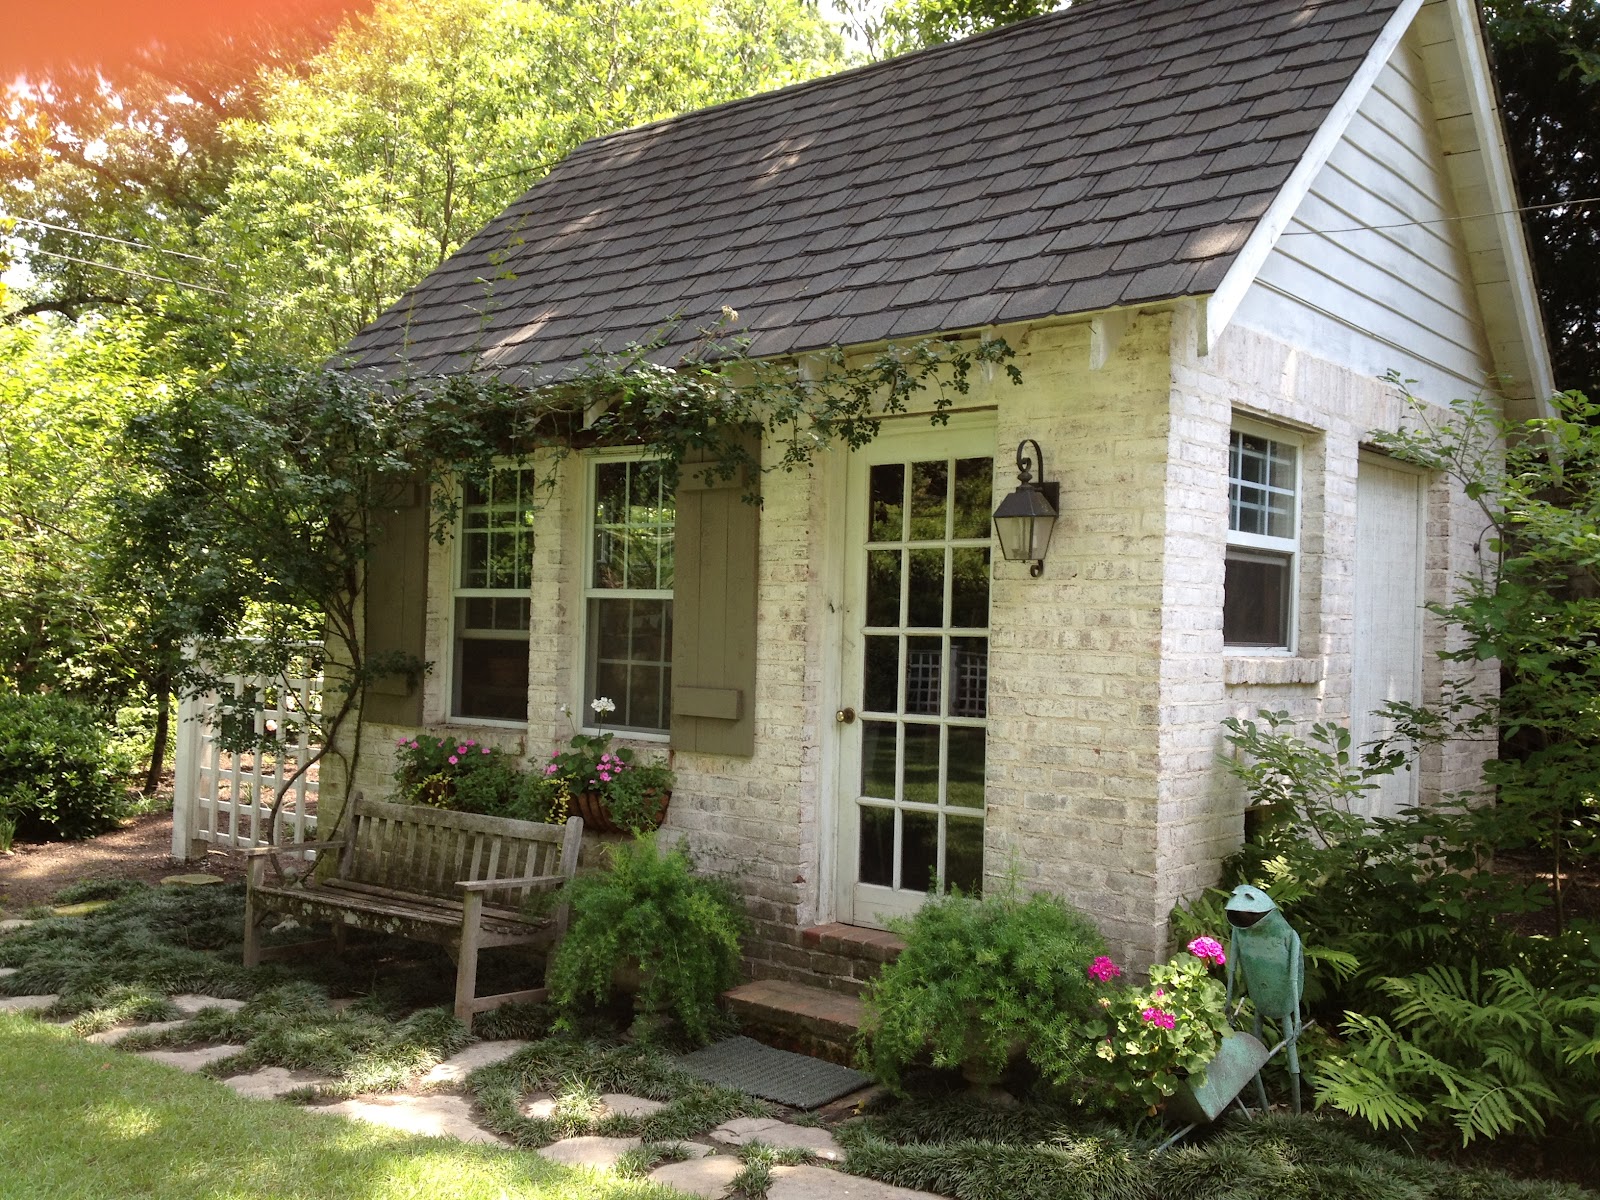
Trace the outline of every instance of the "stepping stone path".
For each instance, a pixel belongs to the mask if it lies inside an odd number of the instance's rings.
[[[779,1167],[771,1170],[772,1183],[767,1192],[767,1200],[932,1200],[929,1193],[904,1188],[857,1176],[853,1176],[815,1166]]]
[[[134,1032],[160,1032],[183,1025],[185,1020],[154,1022],[125,1026],[119,1026],[89,1035],[85,1038],[90,1043],[113,1046]]]
[[[35,923],[31,920],[16,918],[0,920],[0,933],[5,933],[26,928]]]
[[[163,1063],[190,1072],[196,1072],[213,1062],[241,1053],[246,1048],[242,1045],[223,1044],[186,1050],[170,1051],[149,1051],[139,1052],[139,1056],[157,1062]]]
[[[474,1123],[469,1102],[463,1096],[429,1095],[420,1096],[397,1094],[347,1100],[314,1110],[360,1120],[423,1136],[450,1137],[466,1142],[505,1145],[504,1140]]]
[[[15,1012],[45,1009],[56,1002],[59,998],[58,994],[38,995],[7,997],[0,997],[0,1011],[10,1011]]]
[[[608,1114],[623,1117],[646,1117],[667,1107],[664,1102],[618,1093],[601,1094],[600,1102]]]
[[[105,907],[112,902],[108,900],[97,900],[56,907],[51,910],[56,917],[81,917]]]
[[[219,885],[225,883],[225,878],[202,873],[185,873],[163,877],[160,882],[163,886],[180,887],[201,887],[211,885]]]
[[[244,1006],[245,1001],[194,994],[180,994],[170,997],[171,1001],[186,1018],[193,1017],[206,1008],[219,1008],[229,1011],[236,1011]]]
[[[303,1071],[291,1070],[279,1067],[269,1067],[250,1073],[230,1077],[222,1081],[241,1096],[260,1099],[273,1099],[303,1087],[319,1085],[329,1081],[325,1078]]]
[[[586,1167],[606,1171],[614,1170],[618,1162],[628,1151],[638,1148],[643,1143],[639,1137],[619,1138],[613,1137],[585,1136],[565,1139],[538,1149],[537,1153],[548,1160],[566,1166]]]
[[[712,1131],[709,1136],[713,1141],[732,1146],[742,1146],[756,1141],[780,1149],[805,1149],[823,1161],[842,1162],[846,1153],[830,1133],[821,1128],[792,1125],[774,1118],[744,1118],[730,1121]]]
[[[524,1048],[530,1043],[520,1040],[483,1041],[471,1045],[452,1057],[438,1064],[425,1074],[419,1082],[421,1086],[432,1087],[461,1084],[473,1070],[500,1062]]]
[[[649,1174],[651,1180],[709,1200],[719,1200],[727,1191],[733,1179],[743,1168],[742,1162],[731,1154],[709,1157],[701,1157],[660,1167]]]
[[[0,968],[0,979],[2,979],[18,973],[19,968]]]

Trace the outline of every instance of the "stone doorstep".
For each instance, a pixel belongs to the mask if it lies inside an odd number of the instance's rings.
[[[722,995],[730,1011],[753,1037],[785,1049],[794,1049],[848,1065],[852,1060],[854,1040],[862,1022],[862,1006],[859,997],[804,984],[775,980],[759,980],[733,988]]]
[[[836,922],[802,929],[801,936],[804,945],[849,958],[864,960],[880,964],[892,963],[904,948],[904,940],[897,935],[888,931],[848,925]]]

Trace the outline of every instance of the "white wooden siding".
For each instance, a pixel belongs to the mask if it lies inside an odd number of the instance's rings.
[[[1235,320],[1365,374],[1380,375],[1392,368],[1417,381],[1418,393],[1438,403],[1482,389],[1490,361],[1460,229],[1421,60],[1410,35],[1391,58],[1240,305]]]

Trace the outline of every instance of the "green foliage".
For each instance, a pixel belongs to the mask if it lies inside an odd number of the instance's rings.
[[[636,1005],[642,1014],[671,1017],[693,1041],[709,1042],[717,1015],[717,997],[739,979],[740,940],[747,922],[732,891],[722,882],[693,874],[691,861],[681,846],[663,853],[652,835],[613,847],[608,871],[578,877],[567,889],[572,914],[569,929],[551,959],[547,974],[551,1001],[562,1013],[558,1028],[571,1029],[587,1003],[604,1003],[612,996],[617,970],[636,965],[641,979]]]
[[[0,691],[0,813],[16,820],[18,833],[29,838],[85,838],[112,827],[124,809],[126,776],[134,764],[111,755],[104,714],[88,704],[57,695],[29,695]]]
[[[1074,1032],[1093,1041],[1095,1057],[1085,1068],[1084,1077],[1134,1099],[1153,1112],[1176,1091],[1181,1078],[1201,1075],[1214,1057],[1222,1037],[1229,1031],[1225,987],[1211,972],[1205,957],[1192,951],[1152,967],[1146,987],[1107,988],[1099,1000],[1103,1016]]]
[[[949,42],[1012,24],[1065,6],[1069,0],[886,0],[839,0],[837,6],[848,24],[863,38],[874,57],[890,57]]]
[[[397,739],[395,780],[401,801],[473,813],[500,816],[518,816],[518,802],[525,784],[525,774],[516,758],[497,748],[480,744],[477,740],[423,735]]]
[[[1040,892],[1020,900],[1014,893],[977,899],[956,894],[930,898],[913,918],[894,925],[907,946],[869,987],[864,999],[861,1058],[884,1083],[898,1090],[904,1070],[930,1057],[936,1067],[964,1067],[975,1081],[1000,1079],[1015,1052],[1021,1052],[1048,1077],[1069,1078],[1087,1056],[1090,1043],[1077,1032],[1097,1007],[1086,968],[1104,949],[1103,938],[1085,917],[1056,896]]]
[[[662,797],[673,789],[674,773],[663,763],[640,763],[631,747],[610,750],[613,734],[574,734],[569,740],[568,749],[554,751],[541,771],[534,773],[525,794],[530,804],[552,813],[570,813],[571,798],[586,791],[598,797],[609,818],[618,828],[640,833],[658,828]],[[612,704],[603,698],[592,702],[596,706]],[[597,707],[597,714],[610,710]]]
[[[1448,1122],[1460,1133],[1462,1143],[1514,1134],[1542,1134],[1550,1127],[1595,1129],[1600,1126],[1600,968],[1599,957],[1581,965],[1553,984],[1538,987],[1518,968],[1463,971],[1445,966],[1381,982],[1390,1003],[1390,1019],[1349,1012],[1342,1028],[1347,1040],[1344,1052],[1321,1060],[1316,1076],[1317,1100],[1351,1113],[1382,1129]]]

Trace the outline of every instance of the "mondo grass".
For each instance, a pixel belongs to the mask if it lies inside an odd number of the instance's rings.
[[[1490,1170],[1469,1170],[1383,1148],[1354,1135],[1342,1122],[1311,1117],[1270,1116],[1226,1124],[1209,1137],[1199,1135],[1159,1156],[1150,1154],[1155,1140],[1104,1127],[1072,1126],[1057,1114],[989,1108],[953,1098],[946,1101],[899,1106],[836,1129],[851,1173],[963,1200],[1026,1196],[1031,1200],[1600,1200],[1593,1192],[1565,1183],[1519,1180]]]
[[[647,1143],[671,1143],[704,1133],[731,1119],[775,1114],[773,1106],[732,1089],[717,1087],[686,1074],[662,1053],[645,1047],[558,1036],[535,1042],[504,1061],[478,1070],[468,1077],[468,1086],[486,1116],[486,1125],[522,1146],[541,1146],[566,1137],[592,1135],[641,1138]],[[664,1102],[666,1107],[646,1116],[599,1115],[598,1095],[618,1092]],[[550,1095],[556,1103],[549,1119],[524,1116],[523,1103],[533,1095]]]
[[[316,1197],[358,1197],[362,1200],[607,1200],[670,1200],[679,1194],[641,1180],[610,1179],[565,1168],[524,1152],[413,1136],[282,1105],[241,1099],[214,1082],[80,1041],[67,1030],[0,1013],[0,1096],[5,1097],[6,1117],[0,1124],[0,1192],[9,1200],[115,1200],[134,1195],[156,1200],[295,1200]]]

